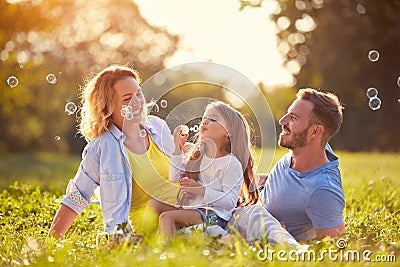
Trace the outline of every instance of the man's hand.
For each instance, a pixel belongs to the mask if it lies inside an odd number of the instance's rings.
[[[336,227],[323,229],[315,229],[317,236],[318,239],[321,239],[327,236],[329,236],[332,238],[336,238],[346,233],[345,225],[343,224],[340,225]]]

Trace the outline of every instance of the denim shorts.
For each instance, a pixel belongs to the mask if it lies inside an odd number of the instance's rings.
[[[211,210],[203,208],[195,208],[196,211],[199,212],[202,217],[203,221],[206,225],[217,225],[221,227],[221,228],[225,228],[227,221],[217,216],[215,212]]]

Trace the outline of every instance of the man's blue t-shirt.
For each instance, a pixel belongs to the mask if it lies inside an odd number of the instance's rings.
[[[330,162],[314,170],[301,173],[290,168],[291,160],[291,152],[287,153],[281,160],[280,159],[269,174],[264,188],[262,192],[264,207],[299,241],[307,240],[316,237],[315,229],[322,229],[335,227],[343,224],[343,212],[345,203],[341,180],[341,176],[338,167],[338,158],[332,153],[326,150],[327,156]]]

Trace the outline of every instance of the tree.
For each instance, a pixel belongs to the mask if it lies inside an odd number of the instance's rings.
[[[67,116],[64,111],[65,104],[69,101],[73,101],[79,106],[78,98],[79,88],[85,82],[82,78],[92,74],[111,64],[119,64],[132,66],[138,70],[144,79],[164,68],[164,59],[175,52],[179,39],[162,28],[152,26],[141,16],[135,2],[127,0],[115,0],[82,1],[76,0],[36,1],[21,1],[13,3],[0,0],[0,79],[3,83],[0,88],[0,120],[3,128],[0,134],[0,151],[55,150],[68,151],[71,147],[78,151],[84,143],[77,138],[74,116]],[[16,76],[19,82],[16,87],[10,88],[5,81],[11,76]],[[47,82],[45,78],[49,74],[54,74],[58,81],[54,84]]]
[[[301,88],[307,87],[320,88],[324,91],[335,92],[345,105],[344,123],[340,132],[333,138],[332,142],[336,148],[348,150],[369,150],[400,151],[400,139],[396,137],[400,129],[398,118],[400,111],[400,89],[397,83],[400,72],[398,66],[400,59],[400,2],[396,0],[377,1],[361,0],[276,0],[278,7],[277,11],[271,15],[277,26],[278,48],[284,56],[286,65],[297,80],[296,87]],[[382,102],[380,109],[374,111],[369,108],[366,92],[369,87],[376,87],[379,92],[378,96]],[[379,60],[375,62],[369,61],[368,56],[369,51],[375,49],[381,54]]]

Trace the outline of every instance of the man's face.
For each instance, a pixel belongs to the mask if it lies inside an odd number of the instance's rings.
[[[310,118],[313,107],[313,104],[309,101],[301,99],[296,99],[293,103],[289,108],[287,113],[279,120],[279,123],[282,127],[282,131],[279,136],[279,146],[293,150],[293,149],[303,147],[307,145],[309,141]]]

